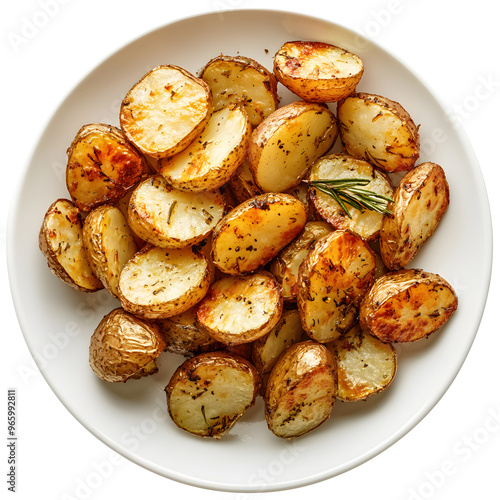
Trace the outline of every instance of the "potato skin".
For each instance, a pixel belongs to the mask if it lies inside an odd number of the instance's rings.
[[[458,297],[450,284],[439,275],[419,269],[403,269],[389,272],[377,279],[360,304],[359,321],[361,328],[384,342],[412,342],[428,336],[447,322],[458,306]]]

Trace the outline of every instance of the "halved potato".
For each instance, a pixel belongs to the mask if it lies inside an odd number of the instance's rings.
[[[394,187],[388,175],[376,168],[370,162],[344,154],[333,154],[324,156],[314,163],[308,175],[308,181],[355,179],[365,179],[370,182],[361,188],[391,199],[393,195]],[[362,211],[355,208],[346,203],[346,207],[350,214],[347,214],[333,197],[321,191],[313,185],[309,186],[309,196],[317,214],[336,229],[345,229],[353,232],[368,242],[378,238],[382,224],[383,214],[367,209]]]
[[[396,351],[392,344],[383,342],[362,330],[357,322],[347,333],[333,342],[331,346],[336,357],[338,380],[338,390],[337,397],[343,401],[355,401],[364,400],[371,396],[384,390],[390,385],[396,375],[397,367],[397,356]]]
[[[255,368],[243,357],[225,352],[218,351],[210,353],[203,353],[187,360],[176,370],[165,389],[166,393],[168,411],[173,421],[180,428],[195,435],[220,439],[255,402],[260,386],[260,378]]]
[[[151,322],[137,317],[120,308],[116,308],[104,316],[95,330],[90,340],[89,355],[89,362],[92,369],[102,380],[109,382],[125,382],[130,379],[136,379],[156,373],[158,369],[155,360],[165,349],[165,341],[159,330],[158,326]]]
[[[127,139],[121,130],[113,126],[98,123],[86,124],[78,131],[67,152],[66,183],[68,191],[75,205],[85,212],[103,204],[116,202],[150,173],[150,167],[145,159]]]
[[[205,296],[195,308],[197,321],[215,339],[227,345],[234,345],[252,342],[256,339],[265,335],[275,327],[281,316],[283,304],[280,287],[272,275],[265,271],[259,271],[252,274],[241,276],[228,276],[220,279],[213,283]]]
[[[379,95],[364,93],[355,93],[338,102],[337,111],[341,140],[347,153],[365,159],[384,171],[389,172],[407,171],[414,167],[420,153],[420,141],[418,129],[407,110],[402,105],[395,101]]]
[[[286,301],[295,301],[297,294],[297,284],[299,268],[303,261],[318,239],[328,234],[333,230],[332,226],[323,221],[311,221],[306,223],[302,231],[291,243],[281,250],[279,254],[270,262],[269,270],[276,278],[282,288],[283,299]]]
[[[49,208],[44,216],[39,234],[39,248],[46,259],[49,269],[62,281],[79,291],[92,292],[102,289],[103,285],[94,273],[91,266],[83,244],[83,231],[82,212],[76,207],[72,201],[64,199],[57,199]]]
[[[450,202],[450,195],[445,173],[440,165],[429,162],[425,162],[411,170],[401,179],[394,196],[394,203],[389,204],[392,214],[385,217],[382,223],[380,234],[380,247],[382,259],[387,267],[391,269],[396,269],[404,267],[413,259],[423,244],[435,231]]]
[[[250,273],[270,261],[285,246],[289,243],[300,233],[306,222],[307,214],[305,206],[298,200],[290,195],[282,193],[266,193],[245,201],[227,214],[219,222],[212,233],[212,255],[215,266],[221,271],[228,274],[239,274]]]
[[[124,265],[134,256],[138,249],[134,236],[121,210],[113,205],[102,205],[92,210],[85,219],[83,226],[83,242],[86,253],[93,271],[107,290],[114,296],[118,296],[118,280]]]
[[[291,91],[303,99],[312,102],[335,102],[354,92],[364,72],[363,62],[360,57],[345,49],[328,43],[312,41],[289,41],[282,45],[274,57],[274,72],[278,80]]]
[[[439,275],[418,269],[404,269],[396,271],[392,271],[377,279],[360,304],[359,318],[360,326],[367,332],[385,342],[411,342],[428,336],[447,322],[458,306],[458,299],[451,285]]]
[[[158,174],[147,179],[137,186],[129,200],[128,213],[129,224],[134,233],[144,240],[156,246],[168,248],[180,248],[197,244],[206,238],[223,216],[225,210],[223,197],[218,189],[199,193],[184,191],[170,186],[164,177]]]
[[[208,84],[212,92],[213,104],[215,111],[231,103],[238,103],[242,105],[247,113],[253,127],[257,125],[267,116],[276,110],[279,100],[277,93],[277,81],[275,75],[255,60],[242,56],[231,56],[221,55],[210,60],[200,72],[199,76]]]
[[[148,245],[136,253],[134,257],[127,262],[122,271],[119,281],[119,297],[123,308],[128,311],[139,316],[150,319],[159,319],[169,317],[186,311],[202,299],[210,286],[210,273],[206,256],[199,250],[193,247],[168,249]]]
[[[350,232],[343,230],[336,230],[318,240],[300,266],[297,291],[297,303],[304,329],[312,339],[322,343],[331,342],[350,329],[356,321],[361,300],[373,283],[376,263],[375,253],[364,240]]]
[[[207,124],[199,136],[181,152],[168,158],[160,159],[158,163],[158,171],[167,179],[168,183],[177,188],[192,191],[212,190],[220,187],[228,181],[246,157],[251,131],[251,124],[245,111],[240,105],[232,104],[213,112]]]
[[[337,374],[335,364],[335,359],[327,347],[314,341],[310,340],[296,343],[287,348],[280,356],[274,365],[269,377],[264,398],[265,406],[265,414],[268,427],[277,437],[286,438],[293,438],[304,434],[319,426],[329,418],[334,407],[337,390]]]
[[[313,162],[331,148],[339,134],[335,117],[326,105],[303,101],[297,101],[280,108],[263,120],[253,131],[248,150],[248,159],[251,170],[256,183],[264,192],[281,192],[291,188],[300,182]]]
[[[181,67],[173,65],[162,65],[154,68],[141,78],[128,92],[122,102],[120,110],[120,125],[127,138],[143,153],[156,158],[166,157],[178,153],[197,137],[207,122],[212,111],[212,98],[210,89],[206,83]]]
[[[230,179],[228,183],[230,189],[237,201],[241,203],[257,195],[263,194],[262,190],[256,184],[250,169],[249,163],[247,157],[245,159]]]

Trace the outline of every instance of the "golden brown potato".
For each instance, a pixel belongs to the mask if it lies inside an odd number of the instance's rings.
[[[245,412],[249,408],[254,405],[260,386],[260,378],[254,367],[243,357],[225,352],[218,351],[211,353],[203,353],[187,360],[176,370],[165,389],[167,398],[168,411],[174,423],[180,428],[195,435],[219,439],[228,431]]]
[[[94,123],[83,126],[76,135],[67,152],[66,183],[68,191],[75,205],[85,212],[103,204],[116,202],[150,173],[150,167],[142,155],[128,141],[120,129],[110,125]]]
[[[121,308],[116,308],[104,316],[95,330],[90,340],[89,357],[89,362],[92,369],[102,380],[109,382],[125,382],[129,379],[136,379],[156,373],[158,369],[155,360],[165,349],[166,344],[157,326],[153,323],[136,317]]]
[[[79,291],[92,292],[102,289],[103,285],[94,273],[91,266],[83,244],[83,229],[82,212],[76,207],[72,201],[64,199],[57,199],[49,208],[44,216],[39,235],[39,248],[46,259],[49,269],[62,281]]]
[[[133,258],[129,260],[122,270],[119,281],[119,297],[123,308],[132,313],[148,319],[160,319],[172,316],[184,312],[202,299],[209,288],[211,276],[206,256],[203,252],[193,247],[177,249],[166,249],[149,245],[136,253]]]
[[[430,162],[425,162],[411,170],[401,179],[394,196],[394,202],[388,205],[393,214],[384,217],[380,234],[380,247],[382,259],[387,267],[391,269],[396,269],[404,267],[411,261],[428,238],[432,235],[449,205],[450,195],[445,173],[441,166]]]
[[[367,332],[385,342],[408,342],[418,340],[429,335],[445,324],[458,307],[458,299],[451,285],[439,275],[418,269],[404,269],[390,272],[377,279],[360,304],[359,318],[360,326]]]
[[[245,159],[233,175],[229,181],[228,184],[234,196],[238,203],[242,203],[252,197],[263,194],[262,190],[256,184],[247,159]]]
[[[210,89],[206,83],[181,67],[173,65],[162,65],[154,68],[141,78],[129,91],[122,102],[120,112],[120,125],[127,138],[142,152],[155,158],[159,158],[173,155],[181,151],[192,141],[197,137],[207,122],[212,111],[212,97]]]
[[[364,72],[363,62],[358,56],[342,48],[327,43],[312,41],[290,41],[282,45],[274,57],[274,72],[278,80],[291,91],[303,99],[312,102],[335,102],[354,92]]]
[[[392,344],[383,342],[362,330],[357,322],[348,332],[333,342],[331,348],[336,357],[336,362],[338,378],[338,389],[337,398],[343,401],[356,401],[363,400],[386,389],[394,379],[397,369],[397,354]]]
[[[407,110],[399,103],[383,96],[365,93],[355,93],[338,102],[337,113],[341,140],[347,153],[365,159],[384,171],[389,172],[407,171],[414,167],[420,153],[420,141],[418,129]]]
[[[297,101],[280,108],[266,118],[256,127],[252,133],[248,150],[248,161],[255,183],[265,192],[281,192],[291,188],[300,182],[313,162],[332,147],[338,134],[338,130],[335,117],[326,105],[302,101]]]
[[[268,427],[277,436],[283,438],[292,438],[305,434],[325,422],[330,416],[335,403],[337,391],[337,374],[335,364],[335,359],[326,346],[313,341],[309,340],[291,345],[280,356],[274,365],[269,377],[264,398],[265,406],[265,414]]]
[[[284,193],[266,193],[245,201],[223,217],[214,229],[212,235],[212,253],[214,263],[219,270],[228,274],[239,274],[250,273],[270,261],[285,246],[289,243],[300,233],[306,222],[307,216],[307,210],[301,202],[292,196]]]
[[[373,283],[376,261],[375,253],[364,240],[350,232],[343,230],[336,230],[318,240],[300,266],[297,291],[297,303],[304,329],[312,339],[322,343],[331,342],[350,329],[356,321],[361,300]]]
[[[280,318],[283,305],[280,286],[271,274],[265,271],[258,271],[254,273],[242,276],[226,276],[213,283],[206,295],[196,306],[196,317],[199,324],[206,329],[213,338],[227,345],[234,345],[252,342],[256,339],[265,335],[276,326]]]
[[[199,76],[208,84],[212,92],[213,104],[215,111],[231,103],[237,103],[242,105],[247,113],[253,128],[257,125],[267,116],[276,110],[279,100],[277,93],[277,81],[275,75],[255,60],[242,56],[232,56],[220,55],[210,60],[200,72]]]

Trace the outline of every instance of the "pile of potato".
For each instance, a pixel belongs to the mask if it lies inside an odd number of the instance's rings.
[[[278,437],[293,438],[312,430],[328,419],[336,401],[360,401],[387,388],[396,374],[397,360],[393,343],[414,341],[430,335],[445,323],[457,308],[457,297],[450,284],[436,274],[407,266],[432,234],[449,205],[449,189],[443,168],[431,162],[419,163],[419,132],[409,113],[398,103],[384,96],[355,92],[365,68],[362,59],[345,49],[321,42],[289,41],[275,53],[273,72],[248,57],[219,56],[209,61],[197,76],[178,66],[164,65],[151,69],[123,98],[119,117],[120,127],[94,123],[82,126],[68,150],[67,175],[68,198],[56,200],[45,214],[40,233],[40,247],[52,271],[72,288],[89,293],[106,288],[121,304],[104,317],[90,339],[90,366],[103,381],[120,382],[153,374],[158,370],[155,360],[166,350],[186,356],[165,389],[169,414],[177,426],[196,435],[220,438],[261,395],[264,399],[267,427]],[[388,214],[350,207],[348,213],[329,195],[317,189],[312,181],[361,178],[369,181],[366,189],[390,198]],[[298,97],[294,102],[280,107],[279,84]],[[398,184],[393,173],[403,175]]]

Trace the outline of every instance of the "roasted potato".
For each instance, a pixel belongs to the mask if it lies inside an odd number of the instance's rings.
[[[311,338],[321,343],[331,342],[350,329],[356,321],[361,300],[373,283],[376,263],[375,253],[364,240],[350,232],[343,230],[337,230],[319,239],[303,261],[299,269],[297,293],[297,304],[301,317],[303,328]]]
[[[258,271],[254,273],[242,276],[227,276],[214,282],[205,296],[196,306],[195,312],[198,323],[215,339],[227,345],[234,345],[252,342],[254,340],[265,335],[275,327],[281,316],[283,305],[280,286],[271,274],[265,271]]]
[[[266,193],[247,200],[232,210],[221,219],[214,229],[212,235],[212,255],[215,266],[225,274],[239,274],[250,273],[270,261],[280,250],[294,239],[301,231],[306,223],[307,211],[303,203],[290,195],[282,193]]]
[[[200,135],[180,153],[158,161],[158,172],[167,179],[169,184],[177,188],[192,191],[199,191],[218,189],[229,180],[246,157],[251,131],[251,125],[247,114],[241,105],[231,104],[214,112]]]
[[[362,330],[357,322],[348,332],[333,342],[331,347],[336,359],[338,382],[338,389],[337,398],[343,401],[355,401],[364,400],[371,396],[384,390],[390,385],[396,375],[397,367],[397,356],[396,351],[392,344],[383,342]]]
[[[251,171],[257,185],[265,192],[281,192],[291,188],[300,182],[313,162],[332,147],[338,135],[337,123],[334,115],[325,105],[303,101],[296,101],[280,108],[266,118],[256,127],[252,133],[248,150],[248,159]]]
[[[179,314],[189,309],[202,299],[210,286],[211,275],[206,256],[202,251],[193,247],[177,249],[167,249],[148,245],[135,254],[124,267],[120,276],[118,294],[123,308],[133,314],[149,319],[160,319]]]
[[[156,373],[158,369],[155,360],[165,349],[166,343],[157,325],[149,321],[138,318],[121,308],[115,308],[103,317],[90,339],[89,356],[89,362],[92,369],[102,380],[109,382],[125,382],[130,379],[136,379]]]
[[[312,41],[289,41],[282,45],[274,57],[273,70],[279,82],[302,99],[313,102],[335,102],[354,92],[364,72],[364,66],[361,58],[347,50],[327,43]]]
[[[395,101],[379,95],[364,93],[355,93],[338,102],[337,109],[337,115],[341,139],[346,152],[352,155],[369,161],[382,170],[388,172],[406,171],[412,169],[420,154],[420,141],[418,129],[407,110],[402,105]]]
[[[308,254],[317,240],[333,231],[332,226],[323,221],[311,221],[306,223],[302,231],[291,243],[281,250],[277,256],[270,262],[269,269],[272,274],[276,277],[282,288],[282,293],[284,301],[295,301],[297,294],[297,284],[300,265]]]
[[[198,244],[208,236],[222,217],[225,211],[224,200],[219,190],[213,190],[200,193],[189,192],[175,188],[168,184],[164,177],[157,174],[140,183],[133,192],[128,204],[128,218],[129,224],[134,233],[144,240],[156,246],[168,248],[181,248]]]
[[[117,202],[121,198],[139,182],[150,174],[150,167],[146,160],[126,138],[122,131],[114,126],[96,123],[84,125],[78,132],[67,151],[66,182],[67,188],[73,202],[83,211],[88,211],[102,204]]]
[[[76,207],[72,201],[65,199],[59,199],[52,203],[44,216],[39,233],[39,249],[45,257],[49,268],[59,279],[79,291],[92,292],[102,289],[103,285],[94,273],[91,266],[83,244],[83,223],[82,212]]]
[[[443,278],[437,274],[424,271],[420,269],[403,269],[387,273],[376,280],[361,302],[359,313],[359,323],[363,330],[385,342],[408,342],[415,341],[428,336],[447,322],[458,306],[458,298],[452,286]]]
[[[249,163],[247,157],[245,159],[230,179],[228,185],[238,203],[242,203],[247,200],[263,193],[263,192],[256,184],[250,169]]]
[[[445,173],[440,165],[429,162],[425,162],[411,170],[401,179],[394,196],[394,203],[388,204],[392,214],[384,217],[380,233],[380,249],[382,258],[386,266],[391,269],[403,268],[414,258],[420,248],[436,229],[450,202],[449,188]]]
[[[165,389],[166,393],[168,411],[174,423],[180,428],[195,435],[219,439],[231,428],[247,409],[254,405],[261,383],[259,375],[250,362],[240,356],[220,351],[209,353],[203,353],[187,360],[176,370]]]
[[[159,158],[173,155],[181,151],[198,136],[210,117],[212,110],[212,96],[209,86],[201,79],[196,77],[186,70],[178,66],[172,65],[162,65],[154,68],[141,78],[127,93],[121,104],[119,119],[121,128],[128,139],[132,143],[142,152],[155,158]]]
[[[265,406],[265,415],[268,427],[277,436],[283,438],[293,438],[304,434],[319,426],[329,418],[334,407],[337,390],[337,374],[335,364],[335,359],[326,346],[313,341],[309,340],[291,345],[283,352],[275,363],[269,377],[264,398]]]
[[[279,102],[277,91],[277,81],[275,75],[255,60],[242,56],[233,56],[221,55],[210,60],[200,72],[199,76],[208,84],[212,92],[213,106],[215,110],[219,109],[231,103],[237,103],[242,105],[247,113],[253,128],[257,125],[267,116],[277,109]]]
[[[83,229],[83,244],[92,270],[107,290],[114,296],[118,296],[118,280],[124,265],[134,256],[138,249],[134,236],[121,210],[113,205],[102,205],[92,210],[84,220]]]
[[[370,182],[361,188],[372,192],[390,199],[393,195],[394,189],[392,182],[387,174],[379,170],[367,161],[344,154],[333,154],[322,157],[313,164],[308,175],[308,181],[313,183],[322,180],[365,179]],[[309,197],[316,212],[324,220],[331,224],[333,228],[350,230],[368,242],[378,239],[382,223],[383,214],[369,209],[360,210],[351,206],[347,206],[348,215],[333,197],[310,184],[309,191]]]

